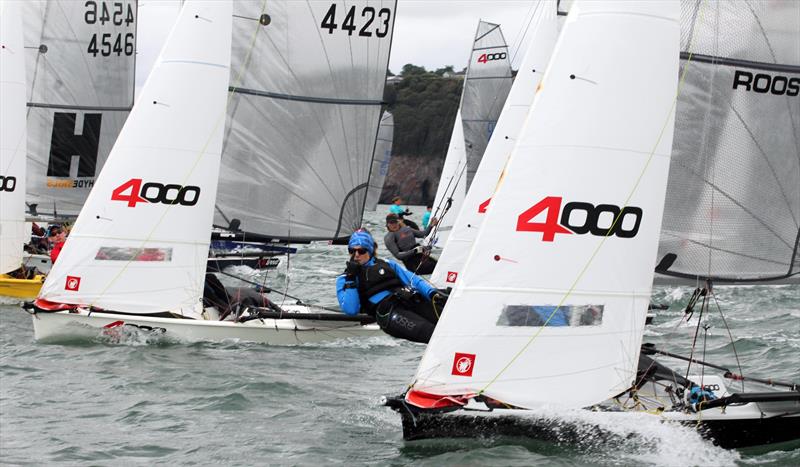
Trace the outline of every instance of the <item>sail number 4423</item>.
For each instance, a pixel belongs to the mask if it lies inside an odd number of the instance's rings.
[[[371,37],[374,31],[375,36],[382,38],[388,34],[389,30],[389,24],[391,17],[391,10],[388,8],[382,8],[376,12],[376,9],[370,6],[363,7],[360,12],[360,15],[356,15],[357,10],[356,6],[351,6],[345,15],[341,25],[337,24],[336,19],[336,10],[337,4],[333,3],[330,7],[324,17],[320,25],[321,29],[327,29],[329,34],[333,34],[335,29],[339,28],[343,31],[347,31],[348,35],[352,36],[355,31],[358,30],[358,36],[367,37]],[[376,19],[377,15],[377,28],[372,27],[373,23]]]

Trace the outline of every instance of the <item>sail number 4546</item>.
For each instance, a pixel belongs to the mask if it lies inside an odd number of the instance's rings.
[[[359,25],[356,25],[356,6],[351,6],[347,12],[341,25],[341,30],[346,31],[350,37],[359,28],[358,36],[367,37],[371,37],[374,31],[375,36],[382,38],[388,34],[389,30],[389,23],[391,16],[391,10],[388,8],[382,8],[377,11],[378,23],[378,28],[371,28],[372,24],[376,18],[376,12],[375,8],[368,6],[362,8],[358,20]],[[329,34],[333,34],[339,26],[336,22],[336,8],[337,4],[331,4],[320,25],[321,29],[327,29]]]

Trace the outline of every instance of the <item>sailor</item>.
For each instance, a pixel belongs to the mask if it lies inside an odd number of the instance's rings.
[[[414,229],[407,225],[394,214],[389,214],[386,218],[386,226],[388,231],[384,238],[384,242],[387,248],[392,254],[396,258],[402,261],[406,268],[416,274],[424,275],[432,273],[437,263],[434,258],[430,256],[430,247],[425,247],[418,245],[416,238],[422,238],[426,237],[437,223],[436,218],[431,219],[429,226],[423,231]]]
[[[58,226],[55,226],[50,229],[48,240],[51,245],[50,255],[52,264],[55,263],[65,243],[66,237],[66,232],[63,228]]]
[[[414,222],[406,217],[413,214],[407,207],[405,208],[402,206],[403,200],[400,196],[395,196],[392,200],[393,205],[390,205],[389,210],[390,214],[394,214],[398,216],[399,219],[404,220],[406,224],[413,229],[419,230],[419,226]]]
[[[374,316],[382,330],[392,336],[426,344],[429,341],[447,298],[447,294],[438,290],[428,283],[392,260],[383,260],[376,257],[374,240],[368,232],[363,229],[352,233],[348,245],[350,257],[343,274],[337,277],[336,285],[338,302],[343,312],[349,315],[355,315],[360,312]]]
[[[432,206],[433,205],[429,204],[426,207],[426,211],[423,215],[422,220],[422,225],[423,229],[427,229],[430,222],[431,217],[432,213]]]

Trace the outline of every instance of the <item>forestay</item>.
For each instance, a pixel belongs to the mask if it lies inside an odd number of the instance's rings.
[[[395,13],[395,1],[332,1],[310,2],[261,0],[235,2],[231,80],[234,93],[229,109],[215,224],[226,227],[233,218],[241,220],[241,230],[275,237],[307,240],[343,238],[360,227],[380,116]]]
[[[95,182],[129,113],[134,101],[137,12],[137,2],[133,0],[103,1],[32,0],[24,2],[24,33],[28,86],[27,96],[28,108],[27,125],[28,129],[27,202],[38,205],[38,214],[77,215]]]
[[[25,242],[24,215],[26,139],[25,112],[25,70],[21,12],[19,2],[0,2],[0,104],[0,183],[0,275],[12,271],[20,267],[22,260],[23,246]]]
[[[389,111],[384,111],[379,126],[369,182],[369,187],[366,200],[365,210],[370,211],[375,211],[382,191],[385,179],[388,173],[391,159],[394,129],[394,121],[393,116]]]
[[[658,258],[674,253],[677,258],[660,281],[673,282],[679,278],[712,278],[717,281],[753,282],[767,280],[800,282],[800,252],[798,248],[800,231],[800,2],[693,1],[682,1],[681,30],[681,65],[687,72],[679,99],[672,162],[669,176],[668,193]]]
[[[455,217],[462,205],[466,195],[466,174],[467,160],[463,128],[460,107],[457,112],[450,141],[441,174],[432,210],[432,217],[438,219],[439,223],[435,230],[430,235],[429,243],[433,245],[444,245],[453,227]]]
[[[518,138],[519,132],[526,118],[536,90],[551,56],[557,37],[556,1],[539,1],[530,24],[531,33],[527,50],[496,126],[474,178],[473,182],[460,207],[454,206],[446,217],[444,229],[449,224],[452,228],[431,279],[439,287],[453,286],[457,280],[485,214],[490,205],[491,197],[496,188],[507,160]]]
[[[528,408],[542,404],[582,407],[597,403],[629,387],[636,370],[653,273],[672,139],[673,114],[678,76],[679,14],[677,2],[579,2],[572,8],[528,116],[463,271],[440,320],[418,370],[412,391],[441,395],[484,394],[508,404]],[[622,215],[605,238],[615,213]]]
[[[468,190],[496,124],[513,81],[508,48],[499,25],[480,21],[477,29],[465,80],[461,104],[461,112],[467,157],[466,186]]]
[[[161,53],[73,229],[61,254],[43,286],[40,298],[54,302],[97,306],[106,310],[135,313],[170,311],[190,316],[200,307],[223,138],[231,49],[231,2],[185,2]]]

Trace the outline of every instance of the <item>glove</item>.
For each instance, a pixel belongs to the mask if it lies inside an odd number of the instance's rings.
[[[347,280],[352,280],[356,278],[359,273],[361,269],[361,264],[356,261],[347,261],[346,266],[345,273]]]
[[[430,298],[432,303],[437,310],[441,311],[444,307],[450,295],[444,290],[437,289],[431,294]]]
[[[403,213],[403,215],[408,216],[413,214],[407,207],[406,209]]]
[[[414,251],[414,253],[421,254],[424,252],[424,247],[422,246],[417,246],[411,251]]]

